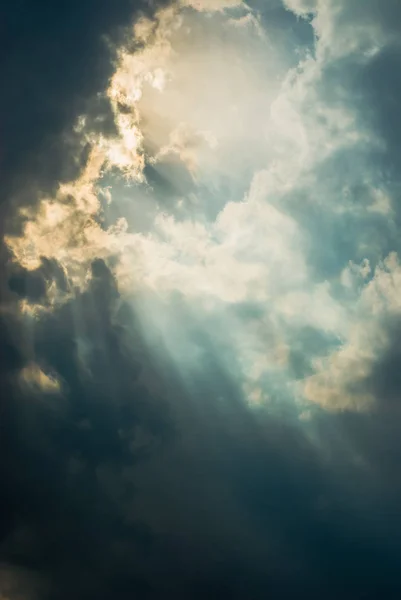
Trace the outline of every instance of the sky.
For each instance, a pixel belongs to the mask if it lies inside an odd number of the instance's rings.
[[[401,597],[401,407],[401,213],[398,206],[401,187],[401,3],[395,0],[74,0],[13,0],[0,7],[0,72],[4,84],[0,99],[0,600],[147,600],[264,599],[390,600]]]

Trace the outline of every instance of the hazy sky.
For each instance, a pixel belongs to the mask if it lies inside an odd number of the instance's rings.
[[[256,599],[391,599],[401,597],[401,407],[401,230],[399,202],[401,187],[401,3],[397,0],[183,0],[171,2],[89,0],[10,2],[0,9],[0,70],[3,82],[0,104],[1,247],[0,364],[0,600]]]

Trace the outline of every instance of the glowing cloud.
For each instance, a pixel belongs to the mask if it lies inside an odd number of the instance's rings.
[[[60,383],[55,376],[45,373],[36,363],[31,363],[31,364],[23,368],[20,374],[20,381],[22,386],[27,388],[32,391],[52,394],[61,392],[61,387]]]
[[[160,323],[168,349],[178,362],[186,359],[171,335],[178,312],[173,306],[179,296],[214,341],[216,352],[220,352],[223,334],[229,337],[242,379],[242,388],[252,403],[267,401],[272,383],[287,397],[333,410],[370,408],[374,399],[364,386],[379,347],[372,340],[384,310],[378,307],[383,298],[398,312],[399,268],[395,254],[375,270],[382,250],[365,257],[366,239],[362,230],[349,237],[346,248],[335,247],[327,232],[341,231],[346,218],[372,219],[372,214],[391,217],[391,199],[379,182],[367,179],[365,148],[378,150],[384,144],[361,119],[356,106],[343,95],[331,102],[322,83],[333,64],[363,49],[361,61],[369,61],[382,42],[380,28],[363,23],[355,39],[338,26],[333,3],[287,0],[286,7],[298,15],[314,14],[315,47],[301,57],[295,69],[281,60],[258,13],[240,2],[209,0],[201,3],[186,0],[159,11],[154,20],[141,18],[132,29],[135,51],[129,45],[120,47],[117,66],[107,91],[118,133],[112,139],[89,131],[85,117],[80,118],[77,129],[92,149],[85,169],[77,180],[60,186],[55,198],[43,198],[36,209],[21,214],[26,220],[22,236],[8,236],[6,241],[16,261],[27,270],[38,269],[43,257],[55,259],[67,276],[69,290],[47,289],[51,307],[88,284],[91,261],[102,257],[112,268],[121,294],[132,301],[145,293],[172,308],[164,320],[150,301],[143,319]],[[294,364],[293,349],[305,328],[316,330],[327,341],[317,356],[304,347],[305,370]],[[361,324],[368,301],[376,326],[363,333]],[[358,185],[352,178],[365,185],[364,204],[350,201]],[[349,174],[339,157],[351,155],[361,157]],[[349,264],[361,264],[362,287],[354,286],[355,269]],[[242,306],[257,307],[258,320],[246,313]],[[218,333],[216,320],[228,334]]]

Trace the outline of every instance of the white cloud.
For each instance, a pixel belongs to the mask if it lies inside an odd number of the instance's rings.
[[[341,348],[314,362],[315,373],[303,383],[305,400],[336,410],[371,406],[373,400],[362,385],[381,347],[376,337],[384,313],[399,311],[399,266],[394,254],[375,270],[376,256],[360,264],[364,238],[355,231],[355,255],[339,241],[327,239],[318,226],[313,230],[308,223],[344,219],[352,212],[362,218],[391,217],[391,200],[375,170],[360,157],[362,148],[377,149],[382,142],[360,117],[357,105],[339,85],[331,98],[328,88],[330,68],[340,68],[343,60],[353,56],[357,64],[365,64],[384,43],[384,29],[371,18],[363,17],[358,24],[344,19],[348,4],[329,1],[286,0],[286,7],[301,16],[314,11],[313,27],[317,37],[315,49],[290,72],[267,35],[261,35],[261,20],[240,2],[209,0],[200,3],[185,1],[159,11],[154,21],[142,18],[132,32],[140,46],[134,53],[123,46],[108,92],[118,132],[112,141],[97,135],[87,136],[93,149],[87,168],[76,181],[61,185],[55,197],[43,199],[36,212],[29,213],[22,236],[5,239],[16,260],[29,271],[38,268],[42,257],[57,259],[73,286],[85,287],[88,283],[90,262],[96,258],[118,257],[114,269],[120,292],[128,298],[145,291],[167,302],[178,293],[209,329],[211,313],[218,316],[230,334],[237,361],[243,371],[244,389],[254,403],[270,396],[264,385],[265,375],[281,377],[281,385],[288,388],[291,334],[308,325],[343,342]],[[134,185],[123,193],[146,200],[153,194],[146,181],[149,166],[162,178],[166,172],[174,199],[156,198],[164,210],[153,213],[149,227],[142,232],[132,216],[123,212],[123,203],[112,187],[101,188],[102,173],[111,179],[114,168]],[[345,170],[351,153],[355,161],[351,176],[365,187],[370,200],[357,207],[350,201],[352,184]],[[259,321],[228,316],[227,309],[241,303],[258,304],[262,316]],[[189,175],[191,191],[174,194],[177,162]],[[329,257],[334,254],[338,264],[326,277],[313,264],[326,250]],[[122,215],[105,223],[99,223],[102,196]],[[323,170],[340,156],[346,156],[331,176]],[[52,305],[65,299],[56,288],[48,289]],[[336,284],[355,304],[335,293]],[[363,324],[368,315],[376,320],[370,329]],[[210,330],[216,344],[224,333]],[[83,136],[86,126],[83,118],[79,124]],[[222,9],[238,7],[238,14]],[[220,12],[210,20],[208,11]]]
[[[180,0],[181,6],[185,6],[193,8],[200,12],[210,12],[221,11],[230,8],[237,7],[243,5],[242,0]]]
[[[370,410],[378,400],[370,384],[370,378],[376,364],[387,349],[391,332],[391,324],[401,316],[401,267],[398,256],[392,252],[375,270],[373,277],[363,285],[354,310],[347,337],[341,347],[330,355],[315,362],[316,372],[304,382],[304,394],[306,399],[330,410]],[[365,261],[359,266],[352,264],[348,267],[348,275],[363,282],[370,274],[369,262]],[[355,281],[347,276],[344,284],[348,287]]]

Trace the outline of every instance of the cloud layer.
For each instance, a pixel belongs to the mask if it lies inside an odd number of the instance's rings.
[[[4,222],[1,327],[2,428],[0,472],[6,493],[1,501],[0,592],[7,600],[61,598],[237,598],[294,597],[294,589],[311,598],[399,598],[400,500],[398,432],[400,297],[401,276],[398,215],[400,130],[398,114],[401,12],[396,1],[279,0],[243,2],[217,0],[112,8],[92,6],[63,8],[68,23],[79,22],[76,48],[61,17],[42,11],[33,36],[23,37],[29,19],[8,9],[10,38],[16,41],[7,68],[18,74],[3,105],[11,117],[4,131]],[[19,108],[11,101],[31,70],[30,92]],[[38,44],[29,66],[23,62],[29,40]],[[60,37],[62,51],[49,59]]]

